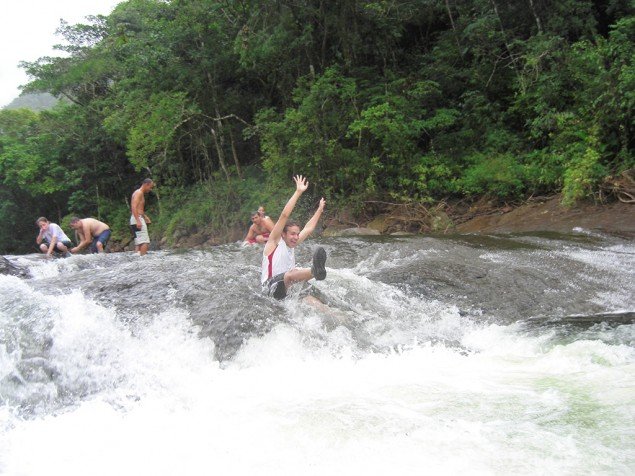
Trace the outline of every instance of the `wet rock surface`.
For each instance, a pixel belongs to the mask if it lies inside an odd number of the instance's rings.
[[[29,271],[13,263],[4,257],[0,256],[0,274],[17,276],[20,277],[30,277]]]

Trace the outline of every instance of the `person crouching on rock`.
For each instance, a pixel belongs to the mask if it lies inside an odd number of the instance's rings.
[[[41,252],[45,253],[48,258],[56,251],[60,252],[63,256],[67,257],[71,255],[69,249],[72,245],[71,241],[58,224],[50,222],[46,217],[41,217],[36,220],[36,225],[39,227],[40,231],[36,239],[36,242],[39,246]]]
[[[88,247],[90,253],[104,253],[111,234],[111,230],[107,224],[98,220],[91,218],[87,218],[81,219],[77,217],[72,217],[70,223],[71,228],[75,230],[77,239],[79,240],[79,245],[71,249],[71,253],[76,253]]]
[[[312,268],[296,268],[295,263],[295,248],[300,244],[313,232],[324,209],[326,203],[324,198],[321,199],[317,210],[301,231],[299,224],[288,220],[299,198],[308,189],[308,180],[299,174],[293,178],[296,185],[296,190],[285,206],[278,220],[271,231],[263,251],[261,282],[265,292],[277,299],[282,299],[286,296],[288,288],[295,282],[307,281],[313,278],[317,280],[323,280],[326,276],[325,264],[326,260],[326,251],[321,246],[314,251]]]
[[[268,240],[270,233],[274,226],[273,221],[268,217],[261,215],[258,210],[251,214],[251,219],[252,223],[246,236],[243,243],[246,244],[263,244]]]

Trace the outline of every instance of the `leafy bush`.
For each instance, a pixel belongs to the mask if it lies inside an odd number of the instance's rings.
[[[468,195],[491,194],[501,198],[518,197],[525,189],[523,168],[518,162],[516,157],[510,154],[502,154],[491,156],[479,153],[475,153],[469,158],[472,163],[455,183],[457,190]]]
[[[600,163],[601,156],[597,148],[597,140],[592,136],[588,141],[588,145],[582,154],[573,158],[569,163],[564,173],[564,185],[562,191],[562,204],[569,206],[582,199],[591,197],[597,189],[598,184],[608,173],[607,168]]]
[[[246,234],[251,212],[255,210],[261,205],[265,206],[267,213],[275,215],[281,210],[292,192],[290,176],[288,187],[275,188],[264,185],[262,173],[252,168],[246,168],[244,178],[233,177],[229,182],[224,176],[217,175],[213,180],[191,187],[169,187],[161,190],[161,210],[158,209],[158,202],[149,207],[155,233],[164,235],[170,245],[178,238],[204,230],[208,232],[213,231],[214,235],[226,238],[232,235],[234,231],[244,228]]]

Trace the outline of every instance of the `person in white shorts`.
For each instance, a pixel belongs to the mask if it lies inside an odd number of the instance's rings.
[[[155,184],[150,178],[145,178],[139,189],[135,190],[131,198],[131,211],[130,224],[131,230],[134,236],[135,246],[135,250],[141,255],[145,255],[148,250],[150,242],[150,238],[148,233],[147,224],[151,223],[150,219],[145,213],[145,194],[149,193],[153,188]]]
[[[294,208],[299,198],[308,188],[308,180],[301,175],[293,177],[296,184],[296,190],[285,206],[278,220],[271,231],[263,252],[261,280],[265,292],[277,299],[282,299],[286,296],[288,288],[295,282],[307,281],[311,279],[322,280],[326,277],[325,263],[326,259],[326,251],[321,247],[317,248],[313,256],[313,263],[311,268],[296,268],[295,263],[295,248],[307,238],[314,230],[325,207],[325,199],[321,198],[318,209],[302,230],[297,223],[289,220],[290,215]]]

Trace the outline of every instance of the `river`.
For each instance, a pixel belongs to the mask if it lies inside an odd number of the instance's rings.
[[[306,263],[318,242],[328,250],[327,280],[296,288],[282,303],[262,296],[258,280],[261,248],[230,244],[203,250],[150,252],[147,256],[119,253],[46,260],[38,255],[5,257],[29,271],[29,279],[0,274],[0,473],[10,475],[168,475],[249,474],[253,475],[518,474],[634,474],[635,468],[635,245],[634,240],[579,230],[567,234],[418,237],[353,237],[310,240],[297,250],[297,263]],[[324,305],[309,302],[304,295],[318,296]]]

